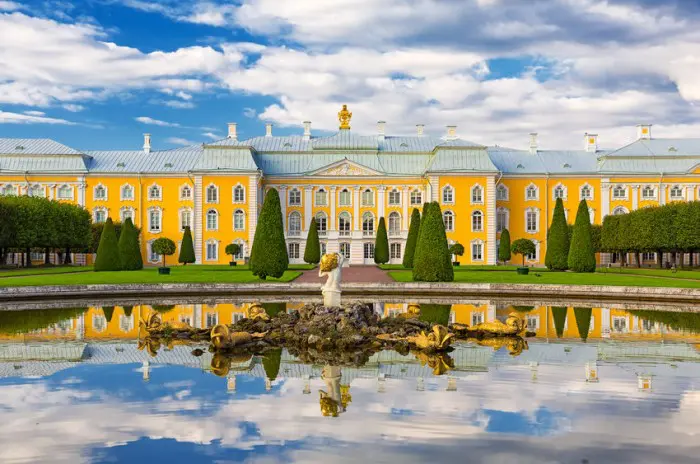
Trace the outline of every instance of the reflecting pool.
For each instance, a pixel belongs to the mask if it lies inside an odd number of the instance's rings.
[[[392,351],[377,352],[361,365],[310,365],[283,349],[260,355],[237,356],[223,361],[208,351],[208,344],[175,341],[169,346],[147,344],[138,322],[156,311],[166,323],[204,328],[245,318],[252,302],[191,300],[180,302],[110,302],[113,306],[83,306],[0,311],[0,440],[0,462],[323,462],[485,462],[502,463],[697,462],[700,450],[700,314],[685,308],[629,308],[616,305],[594,307],[579,303],[551,307],[522,301],[514,304],[467,301],[449,304],[448,322],[471,325],[505,318],[515,310],[524,316],[531,336],[521,346],[493,343],[461,342],[445,358],[430,358]],[[383,317],[410,311],[414,302],[370,302]],[[294,311],[304,304],[300,301],[265,303],[270,311]]]

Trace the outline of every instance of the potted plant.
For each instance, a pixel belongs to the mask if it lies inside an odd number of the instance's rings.
[[[450,246],[449,251],[453,256],[459,257],[463,256],[463,255],[465,251],[464,246],[457,242]],[[460,262],[456,259],[453,263],[454,266],[460,266]]]
[[[237,255],[240,251],[240,245],[235,243],[230,243],[232,244],[228,244],[225,248],[225,253],[232,256],[231,257],[230,266],[236,266],[235,255]]]
[[[527,239],[518,239],[512,243],[511,248],[511,253],[518,254],[522,256],[522,267],[517,268],[517,273],[521,275],[527,275],[529,272],[529,268],[525,266],[525,256],[529,254],[534,254],[536,250],[535,244],[531,241]]]
[[[166,257],[174,254],[176,250],[176,244],[170,239],[162,237],[155,240],[152,244],[152,250],[163,257],[163,265],[158,270],[159,274],[166,275],[170,275],[170,268],[166,267]]]

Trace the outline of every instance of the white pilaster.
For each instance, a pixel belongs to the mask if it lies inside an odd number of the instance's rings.
[[[666,191],[667,187],[666,185],[662,183],[659,187],[659,204],[661,205],[665,205],[666,203]]]
[[[407,186],[403,188],[402,197],[402,230],[406,231],[409,227],[409,209],[410,193],[411,187]]]
[[[492,322],[496,320],[496,305],[491,303],[489,303],[487,307],[486,322]]]
[[[695,194],[697,187],[697,185],[690,185],[686,187],[686,197],[689,202],[695,201]]]
[[[304,215],[302,225],[303,231],[308,231],[312,215],[312,200],[313,186],[304,186]]]
[[[202,264],[203,231],[203,214],[202,210],[203,206],[203,184],[202,175],[197,175],[194,180],[194,189],[193,193],[194,199],[194,232],[195,252],[196,264]]]
[[[353,189],[353,230],[356,231],[360,230],[360,186],[354,186]]]
[[[282,185],[278,188],[280,199],[281,211],[283,222],[283,231],[286,237],[288,227],[287,220],[287,186]]]
[[[486,200],[487,204],[486,213],[487,238],[486,242],[487,254],[487,264],[492,265],[497,265],[496,242],[496,199],[495,176],[490,176],[487,178],[486,195]]]
[[[335,231],[337,222],[336,215],[336,192],[337,188],[334,186],[329,188],[330,196],[330,216],[328,219],[328,227],[329,231]],[[331,253],[330,249],[328,252]]]
[[[610,329],[610,308],[601,308],[601,338],[609,338],[611,330]]]
[[[428,201],[439,201],[439,176],[428,176]]]
[[[610,214],[610,201],[611,185],[608,183],[601,183],[601,223],[606,216]]]
[[[378,187],[378,213],[377,224],[379,220],[379,219],[385,216],[385,211],[386,203],[385,198],[386,188],[385,186],[382,186]]]
[[[639,190],[640,186],[638,185],[633,185],[632,188],[632,210],[636,210],[638,209],[639,201]]]
[[[259,177],[257,174],[249,176],[248,197],[248,213],[247,217],[248,221],[248,229],[249,233],[248,246],[245,248],[249,255],[252,248],[257,225],[258,213],[258,205],[259,201],[258,197],[259,187],[258,189]]]
[[[55,199],[55,185],[49,185],[47,186],[48,194],[48,199],[52,200]]]
[[[85,195],[87,185],[85,181],[85,177],[84,176],[77,178],[78,182],[78,203],[79,205],[84,207],[86,203],[86,200]]]

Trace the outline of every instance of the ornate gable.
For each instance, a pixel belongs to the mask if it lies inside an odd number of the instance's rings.
[[[357,176],[361,177],[366,176],[380,176],[384,174],[382,173],[346,159],[345,159],[319,169],[308,174],[318,176],[334,176],[338,177],[351,176]]]

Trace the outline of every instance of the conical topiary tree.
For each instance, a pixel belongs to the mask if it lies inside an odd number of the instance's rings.
[[[133,306],[123,306],[124,315],[127,317],[131,317],[133,310]]]
[[[387,233],[385,221],[384,217],[380,217],[379,223],[376,234],[375,243],[374,260],[376,264],[386,264],[389,260],[389,246]]]
[[[596,266],[595,248],[593,244],[591,231],[590,216],[586,200],[584,199],[580,202],[573,231],[568,258],[568,267],[575,272],[595,272]]]
[[[318,264],[321,258],[320,245],[316,220],[312,217],[309,227],[304,255],[304,261],[309,264]]]
[[[193,241],[190,227],[186,225],[183,235],[180,248],[180,252],[178,258],[178,262],[185,265],[189,263],[195,263],[196,259]]]
[[[114,306],[107,306],[102,308],[103,312],[108,323],[111,323],[113,316],[115,308]]]
[[[586,341],[589,333],[590,325],[592,314],[592,308],[574,307],[574,314],[579,334],[582,340]]]
[[[282,348],[274,348],[264,353],[263,359],[262,361],[266,376],[270,381],[274,381],[278,376],[281,360]]]
[[[498,260],[502,261],[504,264],[511,259],[511,250],[510,235],[508,229],[503,229],[500,239],[498,251]]]
[[[413,266],[415,250],[419,233],[421,220],[420,211],[415,207],[412,212],[408,234],[404,252],[403,261],[402,263],[404,268],[412,268]]]
[[[120,258],[118,242],[112,219],[108,218],[103,228],[97,252],[97,257],[94,266],[94,271],[117,271],[121,269],[121,260]]]
[[[441,282],[449,282],[454,280],[454,272],[450,257],[441,209],[437,202],[432,202],[424,208],[424,215],[421,221],[421,230],[416,248],[416,252],[414,257],[413,278],[416,281]]]
[[[266,303],[262,303],[262,307],[264,308],[267,315],[272,318],[278,315],[278,314],[282,314],[286,313],[287,309],[286,308],[287,304],[284,302],[270,302]]]
[[[566,322],[567,312],[567,307],[552,307],[552,313],[556,334],[558,338],[561,338],[563,335]]]
[[[131,218],[127,218],[122,225],[118,243],[119,253],[121,261],[121,266],[123,270],[138,270],[143,269],[143,263],[138,236],[138,232],[134,226]]]
[[[281,277],[288,268],[289,262],[284,235],[284,223],[281,212],[280,199],[277,190],[271,188],[267,193],[261,210],[250,257],[250,267],[254,275],[264,280],[268,276],[277,278]]]
[[[448,304],[421,304],[420,307],[419,320],[431,323],[432,324],[439,324],[446,327],[449,323],[449,318],[452,306]]]
[[[545,258],[545,265],[551,270],[564,270],[568,269],[569,237],[568,226],[566,220],[562,198],[558,198],[554,210],[552,222],[547,235],[547,248]]]

